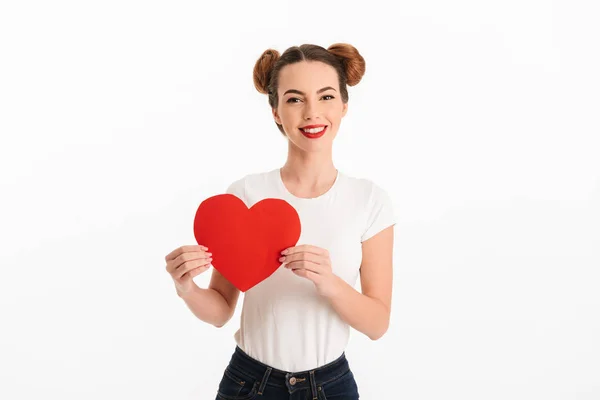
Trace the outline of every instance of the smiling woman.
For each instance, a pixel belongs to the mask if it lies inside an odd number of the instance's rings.
[[[254,66],[254,85],[260,93],[266,94],[276,126],[288,143],[288,155],[284,166],[266,172],[249,174],[231,184],[226,192],[236,195],[249,207],[266,198],[284,199],[295,208],[301,221],[301,234],[296,246],[283,250],[279,260],[284,266],[245,293],[240,326],[234,337],[237,345],[218,387],[217,399],[350,399],[359,399],[358,387],[345,355],[351,327],[376,341],[387,331],[391,311],[393,227],[395,223],[392,202],[385,191],[369,179],[352,177],[338,170],[333,164],[332,147],[348,108],[348,86],[356,85],[365,73],[365,61],[354,46],[341,43],[325,48],[310,44],[291,47],[281,55],[274,49],[265,50]],[[233,316],[240,292],[214,268],[208,289],[195,287],[187,281],[207,269],[210,248],[191,249],[187,258],[181,256],[186,250],[175,251],[166,257],[178,285],[178,293],[197,317],[220,328]],[[362,293],[353,287],[360,277]]]

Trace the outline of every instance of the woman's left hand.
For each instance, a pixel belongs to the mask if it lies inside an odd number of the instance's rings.
[[[339,277],[332,272],[330,256],[328,250],[310,245],[301,245],[288,248],[281,252],[282,256],[279,261],[285,263],[285,267],[293,271],[297,275],[310,280],[314,283],[319,294],[326,297],[331,297],[337,293],[339,286]]]

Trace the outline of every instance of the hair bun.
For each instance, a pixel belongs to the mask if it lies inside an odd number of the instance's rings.
[[[347,84],[349,86],[353,86],[359,83],[365,73],[366,68],[366,64],[364,59],[355,47],[346,43],[337,43],[328,47],[328,51],[337,57],[342,63],[346,72]]]
[[[266,49],[262,54],[256,62],[254,67],[253,74],[253,79],[255,88],[261,93],[268,94],[268,86],[271,73],[275,64],[280,57],[280,53],[274,49]]]

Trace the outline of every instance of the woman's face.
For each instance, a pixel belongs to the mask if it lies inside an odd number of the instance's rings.
[[[283,67],[280,71],[278,94],[279,101],[277,109],[272,110],[275,121],[283,126],[289,140],[300,149],[311,152],[316,151],[329,150],[340,126],[341,120],[346,114],[348,105],[342,102],[337,74],[334,68],[325,63],[314,61],[303,61]],[[308,132],[301,129],[315,125],[318,130],[324,128],[324,130]]]

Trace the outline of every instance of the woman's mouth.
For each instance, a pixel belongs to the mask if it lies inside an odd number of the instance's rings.
[[[320,137],[324,135],[328,127],[329,126],[320,126],[322,127],[308,128],[299,128],[300,132],[306,137],[312,139],[320,138]]]

